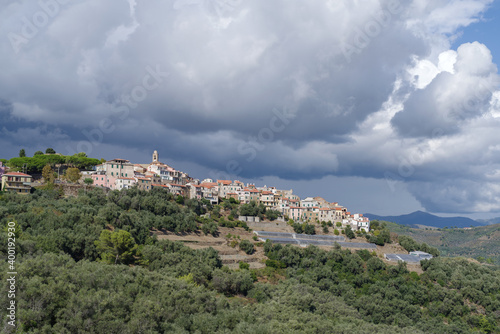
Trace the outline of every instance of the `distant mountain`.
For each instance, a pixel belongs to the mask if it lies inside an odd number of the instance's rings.
[[[458,227],[460,228],[474,226],[483,226],[488,224],[464,217],[441,217],[420,211],[417,211],[409,214],[397,216],[380,216],[368,213],[363,214],[371,220],[382,220],[412,227],[419,227],[416,225],[423,225],[440,228],[449,227]]]
[[[399,235],[406,235],[410,236],[420,243],[424,242],[431,246],[438,248],[442,256],[461,256],[480,260],[500,265],[500,224],[494,224],[476,227],[469,229],[420,229],[408,227],[404,225],[392,223],[387,223],[387,226],[391,232],[395,232]],[[487,261],[489,258],[491,262]]]
[[[477,219],[478,222],[483,224],[484,225],[500,224],[500,217],[494,217],[496,218],[486,219]]]

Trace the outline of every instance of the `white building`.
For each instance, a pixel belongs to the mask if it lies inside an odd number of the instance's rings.
[[[430,254],[422,251],[413,251],[408,254],[412,255],[417,256],[421,259],[431,259],[434,257]]]
[[[300,205],[301,207],[306,208],[319,207],[318,203],[315,199],[311,197],[308,197],[302,200],[301,199]]]
[[[137,180],[134,178],[124,177],[120,177],[115,180],[115,189],[120,190],[124,189],[128,189],[130,188],[137,183]]]

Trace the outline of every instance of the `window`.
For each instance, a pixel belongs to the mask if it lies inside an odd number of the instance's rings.
[[[111,174],[112,177],[114,175],[112,171]]]

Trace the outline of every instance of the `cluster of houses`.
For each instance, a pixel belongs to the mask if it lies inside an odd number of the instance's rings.
[[[216,205],[222,199],[228,199],[232,198],[244,204],[248,204],[253,201],[258,204],[263,204],[266,208],[279,211],[283,216],[298,222],[314,221],[318,222],[322,221],[335,223],[339,222],[344,226],[350,225],[353,230],[369,230],[370,224],[369,219],[360,214],[352,214],[344,207],[340,206],[337,202],[331,203],[320,197],[308,197],[302,200],[290,190],[280,190],[275,187],[257,187],[253,184],[246,184],[237,180],[219,180],[205,179],[201,181],[191,177],[186,173],[179,171],[168,165],[159,161],[159,152],[154,151],[151,164],[133,164],[123,159],[114,159],[97,166],[95,171],[85,172],[82,178],[91,178],[94,185],[118,190],[130,188],[136,186],[140,189],[148,191],[154,188],[165,188],[172,194],[200,200],[205,199]]]
[[[331,203],[320,197],[309,197],[302,199],[293,193],[293,190],[280,190],[275,187],[257,187],[253,184],[245,184],[237,180],[219,180],[205,179],[201,181],[191,177],[186,173],[177,170],[166,164],[160,162],[158,152],[154,151],[151,164],[132,164],[129,160],[121,159],[113,159],[97,166],[94,171],[88,171],[82,172],[82,180],[91,178],[94,186],[118,190],[127,189],[133,187],[148,191],[154,188],[161,188],[166,189],[172,194],[200,200],[205,199],[214,204],[218,204],[220,200],[233,198],[241,203],[248,204],[253,201],[258,204],[262,204],[268,209],[279,211],[283,217],[299,222],[325,222],[340,223],[345,227],[349,225],[354,230],[360,230],[369,231],[370,225],[369,219],[360,214],[352,214],[344,207],[335,202]],[[2,177],[2,190],[15,191],[22,193],[29,193],[31,177],[25,173],[6,173]]]

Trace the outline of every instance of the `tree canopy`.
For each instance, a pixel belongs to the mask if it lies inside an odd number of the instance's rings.
[[[31,174],[41,173],[43,168],[47,165],[49,165],[53,168],[57,165],[61,165],[65,164],[72,167],[80,169],[90,169],[99,164],[99,160],[82,156],[77,154],[72,156],[66,156],[54,154],[36,154],[32,157],[16,157],[6,161],[6,165],[15,169],[22,170],[26,166],[25,172]]]
[[[95,243],[98,252],[102,260],[107,263],[122,264],[127,264],[134,263],[134,257],[137,250],[137,246],[135,241],[129,232],[122,230],[112,232],[108,230],[103,230],[100,235],[99,239]]]

